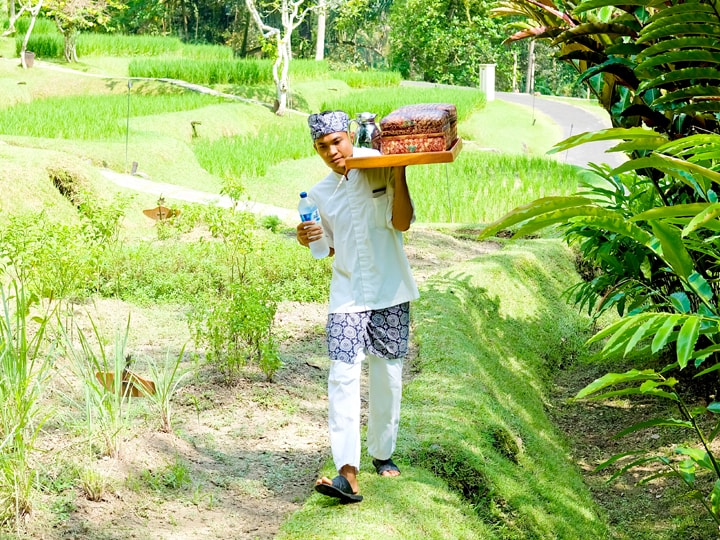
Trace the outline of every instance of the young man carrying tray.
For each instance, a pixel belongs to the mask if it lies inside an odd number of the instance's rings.
[[[361,451],[360,428],[360,383],[362,361],[368,361],[369,387],[369,408],[367,432],[367,446],[378,475],[397,476],[401,473],[391,457],[395,449],[400,416],[403,360],[407,353],[409,338],[409,302],[420,296],[403,247],[402,232],[408,230],[414,219],[414,209],[405,177],[405,167],[347,170],[346,158],[378,155],[377,151],[353,147],[348,130],[349,116],[341,111],[326,111],[309,117],[308,123],[315,150],[329,168],[331,172],[310,190],[309,195],[318,206],[322,223],[304,222],[297,226],[297,241],[304,246],[326,234],[330,247],[330,256],[334,256],[327,326],[327,345],[331,364],[328,378],[329,428],[331,449],[338,475],[332,479],[324,477],[317,480],[315,490],[346,503],[360,502],[358,478]]]

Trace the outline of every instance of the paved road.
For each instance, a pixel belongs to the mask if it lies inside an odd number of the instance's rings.
[[[550,117],[563,131],[563,138],[591,131],[596,131],[611,127],[610,119],[606,120],[580,107],[565,102],[522,93],[495,92],[496,98],[508,102],[518,104],[543,113]],[[591,162],[598,163],[607,163],[613,166],[618,166],[624,161],[624,157],[619,153],[606,153],[607,149],[616,143],[603,141],[583,144],[560,154],[552,154],[556,159],[577,165],[584,166]]]

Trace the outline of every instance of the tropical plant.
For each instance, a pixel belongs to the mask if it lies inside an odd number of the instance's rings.
[[[716,68],[720,58],[717,54],[720,32],[720,10],[717,0],[635,0],[625,3],[614,0],[551,0],[540,2],[529,0],[500,0],[492,11],[495,16],[509,16],[515,19],[508,26],[518,29],[506,42],[529,38],[546,40],[558,47],[558,58],[573,65],[610,116],[615,127],[649,126],[671,138],[695,132],[717,132],[718,118],[711,113],[718,110],[720,71]]]
[[[720,524],[720,470],[710,444],[720,430],[720,424],[714,422],[705,430],[705,418],[717,414],[717,354],[720,349],[720,314],[717,305],[720,288],[720,206],[718,199],[720,144],[720,98],[717,48],[720,41],[720,3],[716,0],[667,1],[641,0],[625,3],[608,0],[537,2],[529,0],[502,0],[495,14],[523,16],[522,28],[510,40],[532,37],[550,40],[561,48],[560,58],[573,64],[612,117],[613,129],[578,135],[556,145],[555,152],[595,140],[619,140],[613,150],[626,152],[630,160],[613,170],[595,165],[585,190],[571,197],[544,198],[515,209],[485,230],[484,237],[505,228],[519,226],[516,235],[525,235],[558,224],[569,243],[575,243],[597,268],[593,278],[570,291],[574,299],[597,314],[614,305],[622,317],[593,337],[589,343],[602,342],[601,358],[630,354],[645,361],[660,359],[660,366],[606,375],[579,392],[577,398],[642,394],[670,400],[677,406],[681,419],[663,418],[648,420],[627,428],[621,434],[655,426],[689,427],[697,438],[698,448],[680,444],[675,452],[680,459],[647,454],[623,466],[618,474],[651,460],[659,461],[686,483],[692,496],[701,501],[713,518]],[[713,379],[704,404],[686,405],[688,374]],[[714,476],[709,488],[695,481],[702,471]],[[616,455],[600,467],[608,466],[634,453]]]

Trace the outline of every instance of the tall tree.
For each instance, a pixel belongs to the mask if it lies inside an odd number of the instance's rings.
[[[120,9],[124,6],[119,0],[46,0],[44,11],[48,17],[54,20],[64,38],[64,55],[67,62],[78,62],[76,43],[77,38],[81,30],[98,25],[103,26],[109,21],[109,8]]]
[[[273,65],[273,77],[276,87],[277,94],[275,110],[277,115],[282,116],[287,110],[287,97],[289,89],[288,77],[289,67],[292,57],[292,49],[291,38],[293,30],[301,24],[308,13],[315,8],[311,5],[302,6],[307,0],[280,0],[280,3],[263,18],[259,11],[256,0],[246,0],[246,6],[262,35],[267,39],[274,39],[276,47],[276,59]],[[279,11],[281,18],[281,28],[274,27],[266,22],[273,11]]]
[[[477,85],[479,77],[478,64],[497,63],[502,69],[497,69],[497,82],[500,88],[509,88],[511,84],[512,53],[502,45],[505,34],[501,23],[488,17],[490,6],[488,0],[396,0],[391,7],[390,35],[392,67],[401,71],[405,77],[440,83],[468,85]]]

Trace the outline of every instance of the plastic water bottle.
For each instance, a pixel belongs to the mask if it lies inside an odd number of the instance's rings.
[[[301,192],[298,206],[301,222],[310,221],[314,221],[321,225],[321,219],[317,206],[308,196],[306,192]],[[309,247],[312,254],[317,260],[328,256],[330,251],[327,239],[323,232],[323,236],[319,239],[309,243]]]

